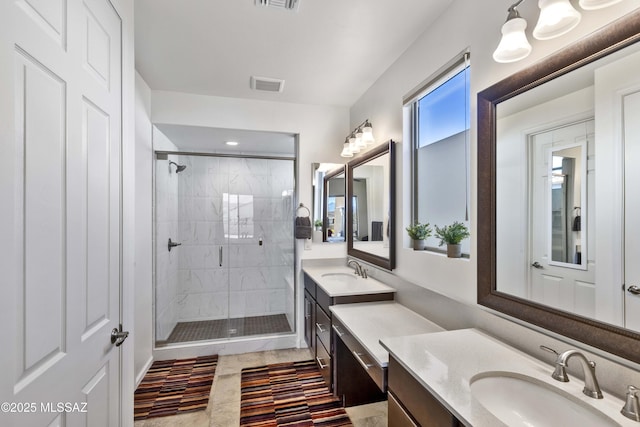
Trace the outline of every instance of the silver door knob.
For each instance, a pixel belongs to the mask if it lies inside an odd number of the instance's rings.
[[[121,346],[126,339],[128,337],[129,333],[128,331],[122,331],[122,325],[118,326],[121,329],[115,328],[111,331],[111,343],[116,345],[114,346],[118,347]]]
[[[640,295],[640,287],[633,285],[635,286],[631,286],[627,289],[629,293],[630,293],[634,295]]]
[[[544,268],[539,262],[535,261],[535,262],[531,264],[531,266],[538,269],[542,269]]]

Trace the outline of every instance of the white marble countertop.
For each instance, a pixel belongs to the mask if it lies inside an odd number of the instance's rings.
[[[371,277],[365,279],[354,274],[354,269],[346,266],[333,266],[329,267],[304,267],[303,271],[311,277],[324,291],[330,297],[335,297],[367,294],[371,294],[395,292],[395,289]]]
[[[428,334],[390,338],[382,337],[381,343],[413,376],[463,423],[468,426],[479,427],[492,427],[504,425],[478,402],[471,394],[470,382],[474,376],[486,372],[511,372],[529,376],[566,392],[572,396],[604,413],[622,426],[636,427],[640,424],[626,418],[619,413],[624,402],[604,392],[605,399],[591,399],[582,393],[583,381],[572,376],[567,384],[551,379],[553,367],[527,355],[478,330],[472,329],[465,329]]]
[[[443,331],[444,329],[398,303],[391,301],[380,302],[345,304],[336,305],[329,307],[333,314],[353,336],[376,360],[379,365],[385,368],[388,364],[389,355],[386,349],[380,345],[380,340],[405,335],[420,334]]]

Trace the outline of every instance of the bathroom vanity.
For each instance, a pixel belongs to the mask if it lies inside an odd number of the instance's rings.
[[[603,399],[594,399],[583,394],[584,382],[572,375],[568,383],[552,380],[553,367],[519,351],[476,329],[464,329],[427,334],[382,339],[381,344],[390,353],[389,372],[389,427],[408,426],[452,426],[461,425],[478,427],[548,425],[611,426],[636,426],[639,424],[619,414],[624,402],[605,392]]]
[[[380,344],[380,339],[401,336],[430,333],[443,331],[444,329],[394,301],[338,305],[331,307],[333,323],[334,339],[334,394],[341,398],[345,406],[361,405],[386,398],[388,381],[389,353]]]
[[[363,278],[354,274],[354,270],[345,266],[335,267],[304,267],[304,327],[305,339],[330,389],[333,390],[332,359],[333,350],[331,334],[332,326],[332,315],[329,307],[334,305],[364,302],[393,300],[395,290],[373,278]]]

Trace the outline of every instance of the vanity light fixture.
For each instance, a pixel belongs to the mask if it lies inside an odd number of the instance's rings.
[[[536,26],[533,31],[533,36],[539,40],[548,40],[566,34],[578,25],[581,19],[581,15],[571,4],[568,0],[539,0],[538,5],[541,9],[539,18]]]
[[[493,58],[496,62],[505,63],[518,61],[528,56],[532,49],[525,34],[525,30],[527,26],[526,20],[522,18],[516,8],[524,0],[520,0],[508,9],[509,14],[506,21],[502,27],[502,38],[497,48],[493,54]]]
[[[367,119],[353,130],[350,135],[346,137],[341,154],[342,157],[353,157],[353,154],[356,154],[365,149],[368,145],[372,145],[375,141],[373,134],[372,126],[368,119]]]
[[[567,33],[577,26],[581,20],[581,13],[572,6],[570,0],[537,0],[540,13],[537,23],[533,31],[533,36],[539,40],[546,40],[561,36]],[[520,16],[517,7],[525,0],[518,0],[508,8],[508,17],[502,28],[502,37],[492,57],[495,61],[501,63],[515,62],[525,58],[530,54],[532,48],[527,39],[525,31],[527,24],[526,20]],[[623,0],[579,0],[579,6],[585,10],[594,10],[604,8],[618,3]]]

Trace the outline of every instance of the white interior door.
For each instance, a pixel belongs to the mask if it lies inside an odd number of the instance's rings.
[[[4,282],[0,310],[3,317],[1,399],[14,405],[0,413],[0,426],[114,426],[120,423],[120,353],[110,341],[111,330],[118,327],[120,315],[121,247],[121,159],[122,117],[121,18],[108,0],[7,0],[0,2],[0,109],[4,155],[0,192],[0,230],[4,240],[0,254]]]
[[[640,192],[637,187],[640,180],[640,126],[640,91],[626,95],[623,99],[625,167],[625,279],[626,292],[624,294],[625,318],[625,327],[640,332],[640,265],[638,261],[640,257],[640,212]]]
[[[563,310],[591,317],[595,314],[595,250],[593,242],[593,223],[587,218],[587,212],[593,212],[594,194],[594,121],[590,120],[547,131],[531,136],[532,164],[531,200],[530,273],[530,298],[537,302]],[[551,152],[560,153],[574,151],[577,145],[586,150],[586,183],[582,182],[580,186],[586,185],[586,197],[576,198],[567,206],[569,218],[581,211],[582,223],[580,235],[565,226],[565,230],[572,247],[581,247],[582,265],[576,264],[573,255],[565,262],[554,262],[551,255],[552,247],[551,241],[553,231],[551,198],[552,184],[549,176],[551,156]],[[574,206],[581,206],[579,211],[574,210]]]

